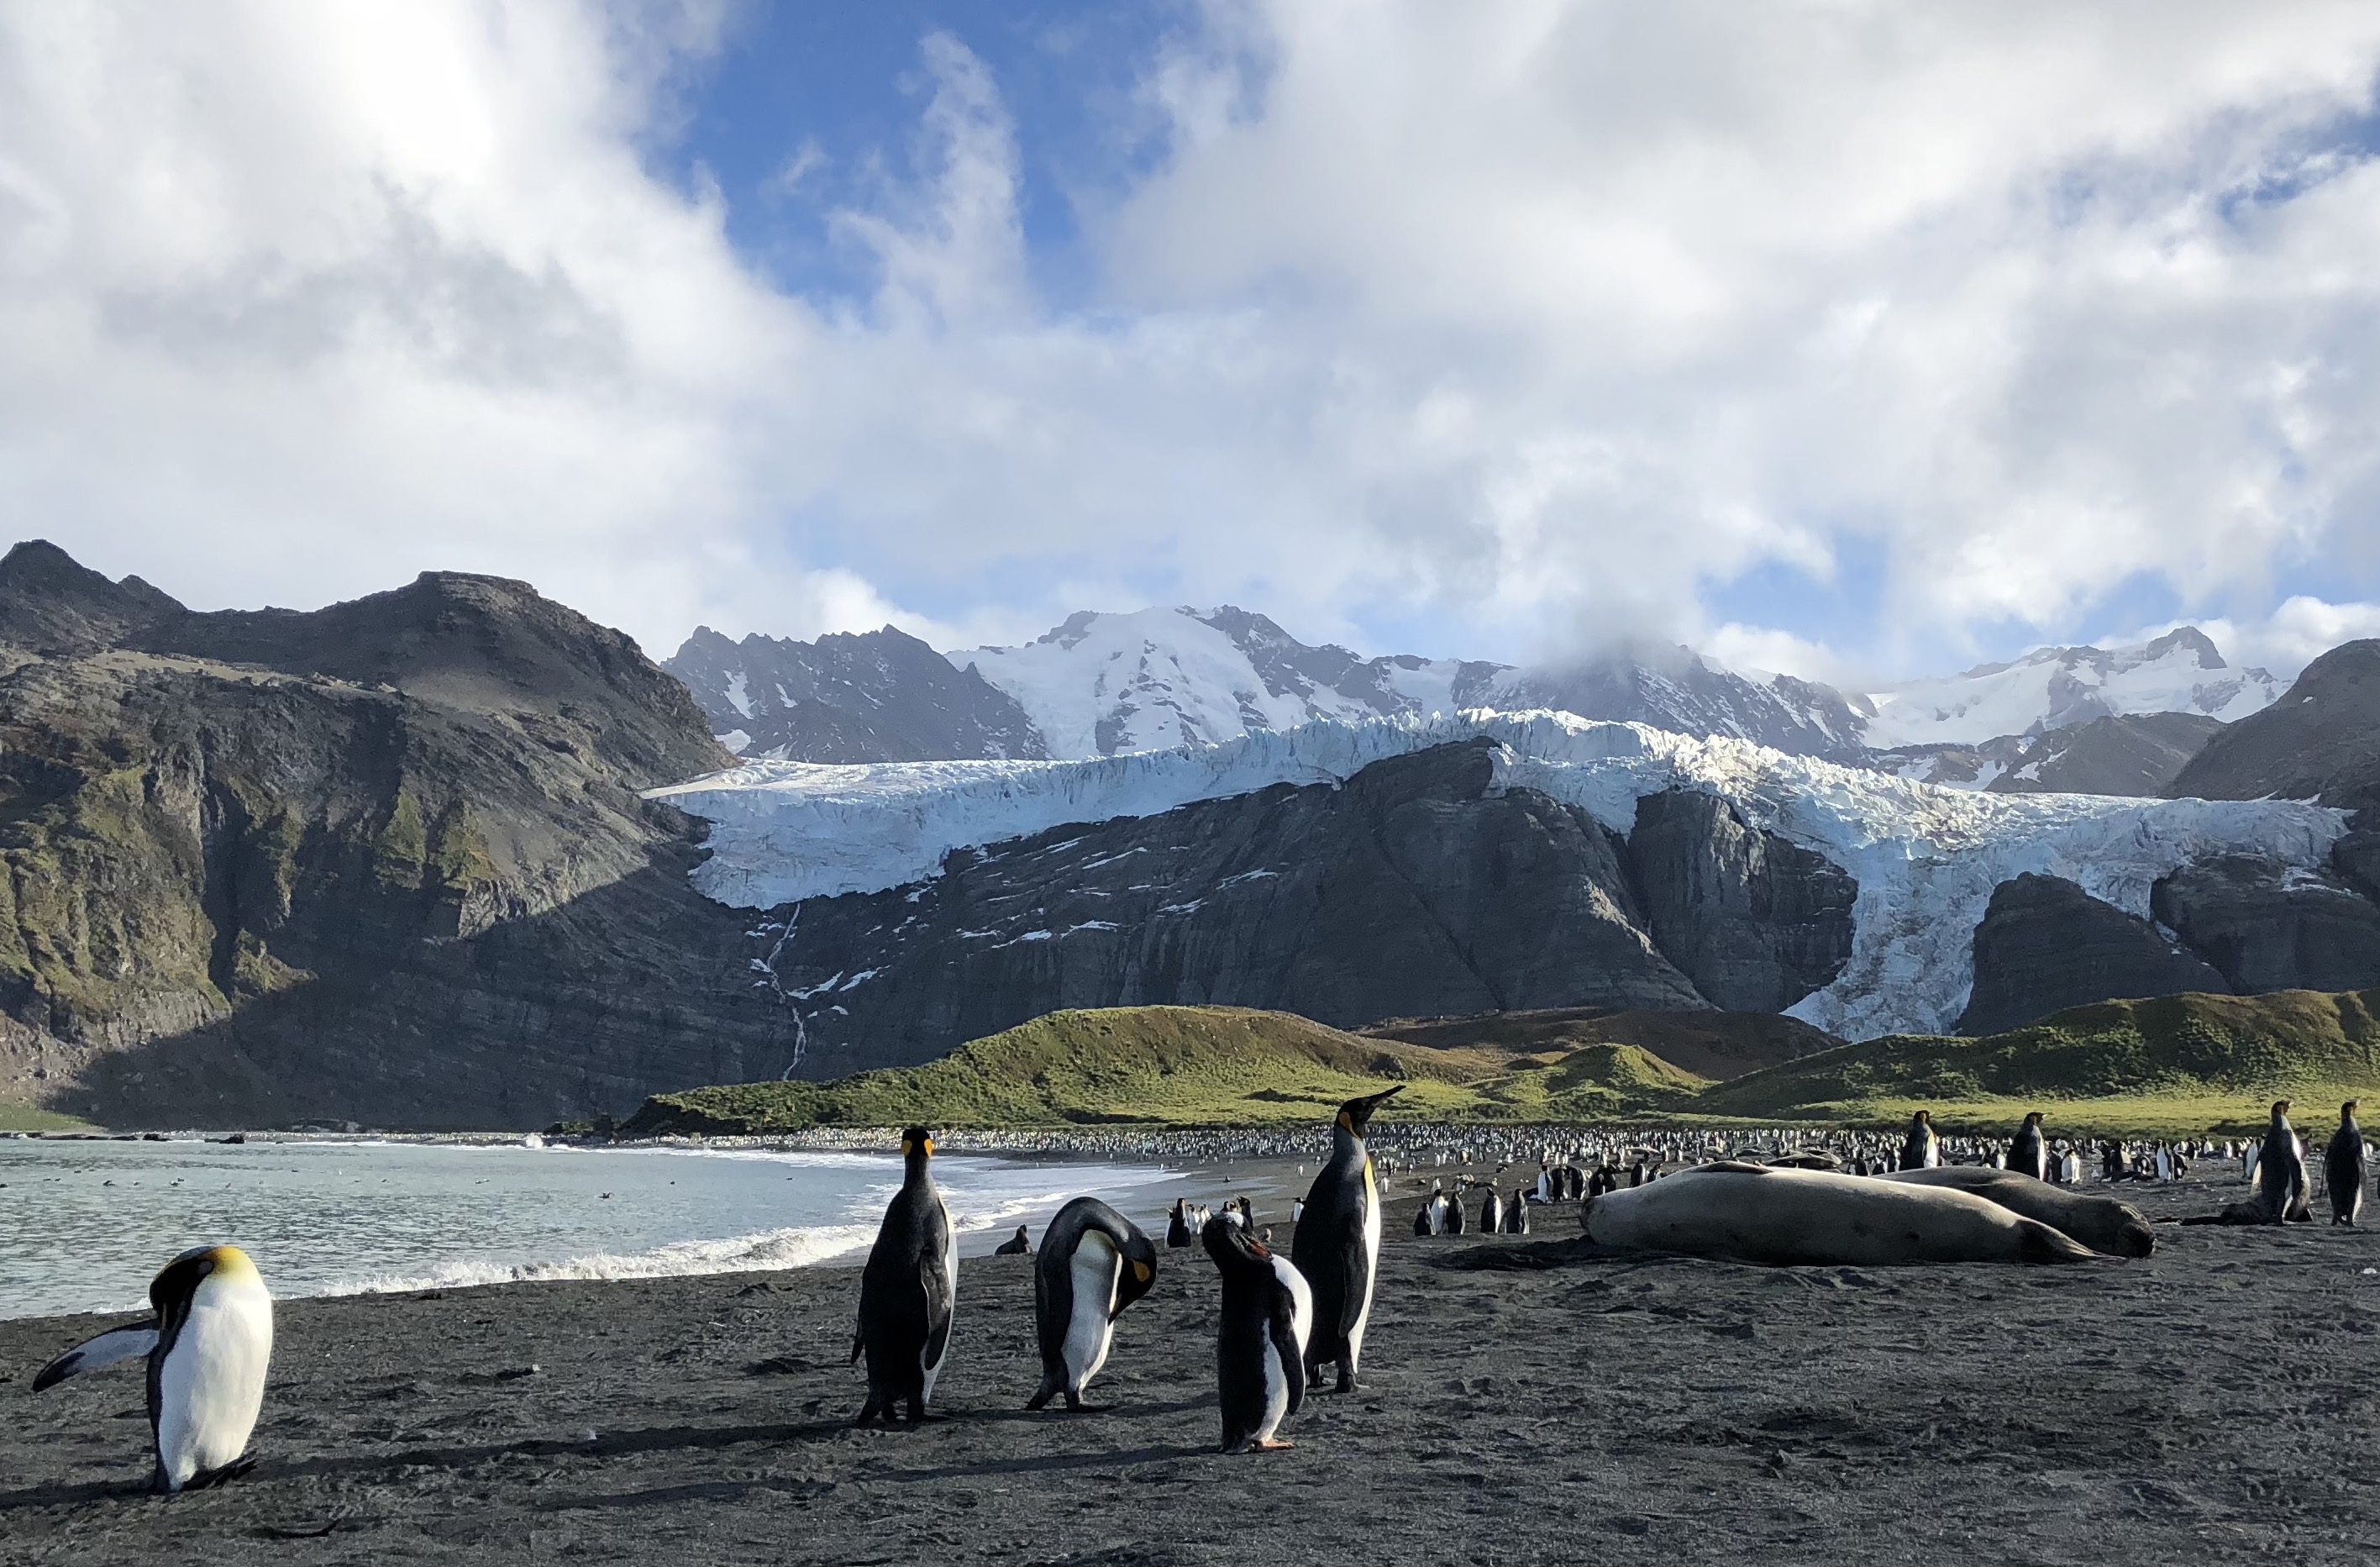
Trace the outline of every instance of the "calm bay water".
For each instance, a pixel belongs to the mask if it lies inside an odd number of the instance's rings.
[[[596,1150],[349,1141],[262,1143],[0,1140],[0,1317],[141,1306],[151,1277],[180,1249],[227,1241],[248,1251],[280,1297],[545,1278],[635,1277],[794,1267],[864,1251],[902,1174],[897,1158],[856,1154],[671,1149]],[[1175,1172],[1153,1165],[1045,1164],[946,1155],[934,1167],[968,1253],[987,1250],[1021,1221],[1038,1228],[1067,1196],[1102,1194],[1147,1223],[1132,1190],[1162,1187]]]

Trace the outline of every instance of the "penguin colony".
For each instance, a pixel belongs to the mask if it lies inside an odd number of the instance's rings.
[[[1904,1133],[1742,1134],[1633,1131],[1621,1139],[1502,1148],[1498,1175],[1536,1157],[1536,1173],[1506,1194],[1493,1182],[1436,1177],[1412,1224],[1416,1236],[1529,1233],[1531,1208],[1576,1201],[1590,1242],[1759,1262],[2044,1261],[2150,1255],[2155,1234],[2136,1209],[2080,1192],[2083,1145],[2048,1137],[2041,1112],[2028,1113],[2008,1144],[1942,1136],[1920,1110]],[[1432,1127],[1396,1128],[1396,1155],[1374,1157],[1371,1118],[1402,1087],[1345,1101],[1331,1125],[1332,1149],[1292,1214],[1292,1254],[1275,1253],[1247,1196],[1227,1199],[1220,1215],[1182,1197],[1168,1213],[1165,1249],[1203,1247],[1220,1284],[1216,1367],[1223,1452],[1284,1450],[1279,1432],[1329,1365],[1341,1392],[1356,1391],[1384,1228],[1382,1177],[1397,1167],[1482,1163],[1479,1148]],[[272,1297],[252,1261],[236,1245],[186,1250],[152,1281],[150,1315],[64,1352],[34,1377],[33,1391],[134,1360],[145,1362],[153,1490],[171,1495],[245,1474],[273,1349]],[[902,1135],[904,1174],[863,1268],[851,1359],[868,1363],[860,1427],[905,1410],[909,1425],[925,1422],[953,1343],[957,1298],[956,1228],[932,1174],[932,1132],[910,1126]],[[1024,1224],[994,1254],[1031,1257],[1041,1379],[1026,1408],[1092,1412],[1083,1394],[1109,1359],[1115,1320],[1154,1286],[1159,1245],[1107,1202],[1081,1196],[1056,1211],[1036,1249]],[[2197,1159],[2238,1160],[2252,1197],[2196,1223],[2308,1223],[2313,1192],[2304,1146],[2278,1099],[2262,1140],[2100,1143],[2096,1160],[2107,1182],[2180,1180]],[[2350,1099],[2320,1163],[2334,1225],[2359,1223],[2372,1157]],[[1871,1254],[1876,1216],[1890,1211],[1915,1245]],[[1278,1138],[1225,1145],[1240,1156],[1304,1151]],[[1467,1215],[1465,1185],[1478,1189],[1475,1221]]]

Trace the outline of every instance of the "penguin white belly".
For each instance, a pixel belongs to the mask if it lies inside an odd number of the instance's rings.
[[[260,1412],[273,1342],[270,1296],[252,1271],[246,1279],[206,1278],[197,1287],[188,1317],[160,1368],[156,1438],[158,1456],[170,1488],[177,1490],[196,1476],[234,1463],[245,1450]]]
[[[951,1339],[954,1334],[958,1269],[958,1251],[955,1227],[952,1224],[946,1203],[941,1203],[941,1209],[947,1239],[942,1259],[952,1318],[949,1330],[945,1332],[941,1355],[929,1361],[924,1359],[925,1354],[931,1352],[931,1340],[921,1354],[923,1375],[922,1394],[924,1401],[930,1403],[940,1371],[947,1364]]]
[[[1115,1297],[1121,1276],[1123,1259],[1111,1239],[1099,1231],[1086,1232],[1070,1260],[1072,1311],[1062,1352],[1068,1373],[1067,1391],[1078,1395],[1101,1368],[1110,1350]]]
[[[1269,1335],[1260,1352],[1265,1391],[1264,1413],[1254,1436],[1254,1440],[1260,1444],[1272,1439],[1288,1412],[1289,1391],[1288,1378],[1277,1348]]]
[[[1365,1193],[1366,1211],[1363,1223],[1363,1241],[1366,1257],[1361,1298],[1354,1319],[1345,1336],[1351,1363],[1359,1364],[1373,1296],[1382,1234],[1382,1217],[1371,1165],[1367,1160],[1365,1169]]]

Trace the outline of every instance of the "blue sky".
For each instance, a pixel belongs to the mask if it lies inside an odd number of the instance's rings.
[[[0,498],[81,556],[206,604],[325,602],[443,565],[522,577],[665,651],[692,625],[801,636],[895,621],[947,647],[1029,637],[1076,609],[1232,601],[1359,650],[1533,660],[1636,638],[1691,642],[1730,661],[1855,683],[2200,621],[2240,657],[2286,670],[2345,636],[2380,634],[2380,167],[2374,160],[2380,12],[2367,4],[1647,7],[1593,0],[1172,0],[1137,6],[420,0],[343,6],[0,4]]]

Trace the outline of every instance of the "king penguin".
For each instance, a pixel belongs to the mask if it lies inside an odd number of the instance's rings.
[[[929,1130],[913,1126],[903,1133],[904,1183],[889,1205],[862,1276],[857,1325],[851,1359],[868,1358],[868,1393],[854,1424],[864,1426],[881,1415],[890,1418],[896,1402],[906,1401],[911,1425],[922,1422],[946,1359],[954,1313],[957,1259],[955,1231],[929,1168],[935,1147]]]
[[[1240,1227],[1216,1221],[1204,1228],[1201,1240],[1222,1278],[1217,1348],[1218,1384],[1223,1452],[1282,1450],[1293,1444],[1274,1438],[1281,1420],[1301,1408],[1306,1385],[1305,1360],[1316,1320],[1316,1305],[1307,1282],[1293,1263],[1275,1255]]]
[[[38,1392],[67,1379],[140,1356],[147,1356],[147,1410],[152,1428],[153,1489],[166,1494],[203,1487],[245,1472],[244,1452],[260,1413],[273,1342],[272,1299],[252,1261],[237,1246],[222,1245],[186,1250],[157,1274],[149,1289],[152,1318],[101,1335],[59,1356],[39,1371],[31,1386]]]
[[[2014,1138],[2004,1168],[2021,1172],[2036,1180],[2046,1181],[2049,1175],[2049,1161],[2041,1129],[2045,1114],[2029,1111]]]
[[[1193,1235],[1188,1215],[1189,1209],[1186,1198],[1178,1198],[1169,1213],[1166,1239],[1166,1245],[1169,1249],[1184,1247],[1192,1244]]]
[[[1479,1213],[1478,1225],[1480,1233],[1489,1234],[1500,1233],[1503,1224],[1503,1207],[1501,1196],[1492,1184],[1486,1188]]]
[[[1899,1167],[1903,1170],[1932,1169],[1940,1165],[1939,1139],[1931,1124],[1929,1111],[1915,1111],[1901,1153]]]
[[[1318,1172],[1305,1198],[1305,1221],[1295,1230],[1291,1261],[1313,1291],[1314,1326],[1305,1352],[1306,1380],[1314,1379],[1321,1364],[1337,1363],[1339,1392],[1354,1391],[1373,1295],[1382,1230],[1378,1193],[1365,1139],[1371,1116],[1402,1086],[1344,1102],[1335,1119],[1333,1154]],[[1460,1217],[1460,1205],[1451,1205],[1450,1220]]]
[[[2288,1117],[2292,1102],[2286,1099],[2274,1101],[2269,1126],[2256,1163],[2252,1201],[2260,1218],[2268,1224],[2296,1221],[2308,1215],[2307,1181],[2301,1147]]]
[[[1057,1213],[1045,1232],[1036,1265],[1035,1295],[1038,1336],[1044,1379],[1026,1407],[1038,1411],[1062,1391],[1069,1411],[1087,1412],[1080,1395],[1109,1355],[1113,1320],[1151,1289],[1156,1270],[1157,1250],[1149,1237],[1109,1204],[1086,1196],[1070,1200]]]
[[[2366,1159],[2364,1141],[2357,1117],[2359,1101],[2349,1100],[2342,1105],[2339,1126],[2327,1147],[2325,1167],[2334,1224],[2357,1225],[2362,1202]]]
[[[1505,1233],[1525,1234],[1530,1233],[1529,1206],[1523,1190],[1517,1188],[1505,1208]]]

